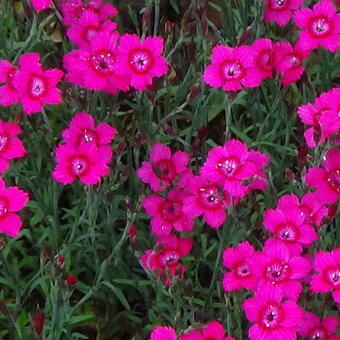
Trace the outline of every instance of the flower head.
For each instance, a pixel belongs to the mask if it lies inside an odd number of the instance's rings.
[[[246,87],[256,87],[260,86],[263,78],[262,74],[258,70],[255,64],[253,48],[249,46],[244,46],[232,48],[227,46],[218,45],[212,50],[212,54],[211,58],[212,64],[207,67],[203,75],[204,82],[215,88],[221,88],[226,91],[239,91]]]
[[[213,321],[209,323],[200,331],[193,331],[186,333],[180,337],[179,336],[179,340],[235,340],[234,338],[227,336],[226,337],[225,331],[221,323],[220,323],[216,321]]]
[[[30,0],[33,6],[36,11],[41,11],[46,9],[52,6],[52,1],[50,0]]]
[[[336,14],[336,9],[331,0],[321,0],[313,6],[313,9],[305,8],[295,11],[294,16],[295,23],[301,30],[297,44],[303,48],[308,50],[315,49],[319,47],[323,47],[331,52],[336,52],[339,47],[340,35],[339,37],[340,29],[340,14]]]
[[[150,154],[150,162],[144,161],[141,166],[137,171],[137,175],[144,183],[149,184],[153,191],[161,191],[173,184],[177,183],[182,178],[190,173],[190,170],[188,169],[189,157],[187,153],[181,151],[177,151],[172,154],[171,149],[165,145],[160,143],[153,144]]]
[[[3,85],[0,85],[0,106],[8,106],[19,103],[19,94],[16,88],[13,83],[13,75],[17,72],[17,68],[10,63],[6,60],[0,60],[0,83],[3,83]]]
[[[20,217],[17,213],[24,208],[29,199],[28,194],[24,191],[15,186],[8,187],[6,188],[5,184],[2,178],[0,178],[0,233],[3,233],[11,237],[17,237],[22,226],[22,221]]]
[[[335,149],[331,149],[326,154],[322,163],[322,167],[318,168],[310,168],[306,174],[305,179],[308,185],[315,188],[320,200],[326,203],[334,203],[339,199],[340,195],[340,150]]]
[[[262,79],[269,78],[271,78],[273,73],[273,44],[271,40],[269,39],[258,39],[253,42],[252,48],[254,55],[255,64],[257,65],[259,73]]]
[[[54,180],[65,185],[74,182],[78,177],[83,184],[88,185],[96,184],[101,181],[101,177],[106,176],[109,172],[108,162],[109,164],[112,159],[112,152],[110,146],[104,146],[99,149],[93,144],[86,143],[76,147],[67,144],[59,145],[56,149],[56,157],[57,165],[52,174]]]
[[[265,7],[264,22],[276,22],[279,26],[283,26],[287,24],[292,17],[293,11],[301,7],[303,3],[303,0],[265,0]]]
[[[140,40],[136,34],[125,34],[120,38],[119,45],[119,52],[116,65],[116,73],[130,77],[130,85],[139,91],[143,91],[149,85],[151,85],[154,77],[160,77],[164,75],[168,72],[168,62],[162,55],[164,48],[164,43],[162,37],[148,37],[144,40]]]
[[[159,326],[155,328],[154,329],[151,334],[149,340],[176,340],[177,338],[175,330],[173,328],[164,326]]]
[[[53,105],[60,104],[62,100],[61,98],[60,91],[56,86],[63,76],[63,72],[58,69],[53,69],[43,70],[40,61],[40,55],[37,53],[28,53],[21,56],[19,60],[19,69],[13,76],[13,84],[17,90],[20,96],[19,100],[26,114],[31,114],[40,112],[45,104],[51,104]]]
[[[312,276],[311,285],[311,291],[316,292],[321,292],[323,293],[331,291],[335,302],[340,303],[340,248],[337,248],[329,252],[325,252],[321,251],[316,254],[314,262],[314,270],[318,273]]]
[[[230,291],[243,289],[244,288],[252,290],[256,288],[257,284],[257,280],[254,276],[249,265],[249,260],[255,255],[255,251],[253,247],[246,241],[244,241],[235,248],[226,248],[223,253],[223,266],[231,271],[224,274],[222,284],[224,291],[228,292]]]
[[[22,157],[25,155],[26,151],[21,140],[16,136],[21,133],[21,128],[17,124],[4,122],[0,120],[0,173],[1,173],[7,170],[9,165],[9,160]]]
[[[243,306],[247,319],[255,324],[249,328],[248,335],[251,340],[268,339],[296,339],[296,330],[301,320],[302,315],[302,311],[296,303],[292,301],[283,301],[283,296],[281,292],[271,287],[267,287],[267,289],[257,290],[255,297],[244,300]]]

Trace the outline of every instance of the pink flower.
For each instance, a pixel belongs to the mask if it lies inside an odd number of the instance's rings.
[[[152,233],[157,236],[169,235],[173,229],[180,231],[192,231],[193,227],[193,218],[185,214],[183,210],[185,199],[188,195],[183,189],[174,189],[170,190],[166,198],[155,194],[147,197],[143,200],[142,204],[148,215],[152,217],[151,222]]]
[[[271,78],[273,74],[273,45],[271,40],[269,39],[258,39],[253,42],[252,48],[254,55],[255,64],[258,68],[259,74],[260,75],[262,80],[266,78]]]
[[[22,157],[25,155],[26,151],[20,139],[15,136],[21,133],[21,128],[17,124],[4,122],[0,119],[0,173],[2,173],[8,169],[9,165],[9,160]]]
[[[256,67],[254,57],[255,57],[253,49],[249,46],[244,46],[232,48],[227,46],[218,45],[213,48],[211,58],[212,64],[207,67],[204,72],[203,77],[204,82],[214,88],[222,88],[226,91],[239,91],[246,87],[257,87],[261,85],[263,77]]]
[[[155,328],[154,329],[151,334],[149,340],[176,340],[177,338],[176,333],[174,329],[170,327],[159,326]]]
[[[63,72],[58,69],[53,69],[43,70],[40,61],[40,55],[37,53],[28,53],[21,56],[19,60],[19,70],[13,75],[13,84],[17,89],[20,95],[20,102],[26,114],[31,114],[40,112],[45,104],[51,104],[53,105],[60,104],[62,100],[61,98],[60,91],[56,86],[63,76]]]
[[[148,37],[144,40],[140,40],[136,34],[125,34],[120,38],[119,45],[119,52],[116,65],[116,73],[131,77],[131,86],[139,91],[143,91],[149,85],[151,85],[154,77],[160,77],[164,75],[168,72],[168,62],[162,55],[164,48],[163,38],[159,37]]]
[[[61,11],[63,16],[63,23],[66,25],[71,25],[77,22],[81,16],[84,11],[91,11],[96,14],[97,14],[101,22],[114,17],[118,15],[119,11],[110,3],[102,3],[102,0],[93,0],[89,1],[83,0],[69,0],[62,3],[61,7]]]
[[[328,208],[320,201],[319,196],[315,193],[307,193],[301,198],[301,203],[296,195],[290,194],[281,196],[278,202],[278,209],[283,211],[287,211],[291,209],[296,209],[300,210],[301,214],[303,214],[305,218],[304,223],[307,224],[318,227],[321,225],[323,219],[328,213]]]
[[[295,24],[302,29],[299,36],[298,44],[304,49],[315,49],[319,47],[323,47],[331,52],[336,52],[339,46],[340,35],[339,37],[340,29],[340,14],[336,14],[336,8],[330,0],[321,0],[313,6],[313,9],[305,8],[295,11],[294,16]]]
[[[176,151],[173,155],[170,148],[165,145],[160,143],[153,144],[150,154],[150,162],[143,161],[142,165],[137,171],[137,175],[144,183],[149,184],[153,191],[161,191],[180,180],[183,176],[187,176],[190,171],[188,168],[189,158],[188,154],[181,151]]]
[[[200,171],[202,177],[204,177],[215,183],[219,183],[232,195],[236,197],[241,197],[249,192],[249,187],[253,181],[268,163],[268,158],[266,155],[258,153],[252,155],[252,151],[248,151],[247,145],[237,140],[232,139],[228,141],[222,146],[215,147],[209,151],[207,158]],[[254,156],[259,159],[259,155],[263,155],[259,162],[254,160]]]
[[[98,14],[90,10],[85,10],[80,17],[78,21],[71,26],[67,31],[67,35],[70,40],[81,48],[87,49],[90,48],[90,43],[91,39],[95,37],[99,31],[106,31],[112,33],[117,28],[117,24],[113,22],[109,21],[101,22]]]
[[[67,144],[61,145],[56,148],[56,157],[57,165],[52,174],[54,180],[65,185],[71,183],[79,178],[82,183],[86,185],[98,184],[101,180],[101,177],[108,175],[109,171],[108,163],[110,163],[112,159],[112,149],[108,146],[104,146],[99,149],[97,149],[95,145],[87,143],[83,144],[76,148]]]
[[[29,197],[27,193],[15,186],[7,187],[6,189],[4,181],[0,177],[0,233],[3,233],[11,237],[17,237],[22,226],[22,221],[20,217],[17,213],[24,208],[29,199]]]
[[[223,253],[223,266],[231,271],[224,274],[222,283],[224,291],[229,292],[229,291],[238,290],[245,288],[247,289],[254,290],[257,284],[257,280],[254,276],[249,265],[249,260],[255,255],[255,251],[253,247],[246,241],[244,241],[235,248],[226,248]]]
[[[208,324],[200,331],[192,331],[183,335],[178,339],[181,340],[234,340],[236,339],[228,336],[225,336],[225,331],[221,323],[217,322],[218,321],[213,321]]]
[[[80,112],[75,114],[73,118],[70,122],[68,128],[62,131],[62,136],[66,144],[68,144],[74,147],[78,147],[82,144],[91,143],[98,147],[104,146],[112,142],[118,131],[107,123],[99,123],[95,128],[95,123],[93,117],[89,114],[85,112]]]
[[[258,282],[257,290],[265,290],[272,286],[273,290],[279,290],[283,296],[292,300],[297,301],[302,290],[302,284],[298,281],[309,273],[311,269],[311,265],[307,260],[300,256],[295,256],[291,254],[288,247],[284,244],[273,239],[269,239],[265,244],[262,252],[254,254],[253,256],[249,257],[248,263],[250,264],[251,271]]]
[[[340,195],[340,150],[331,149],[326,154],[322,163],[322,168],[310,168],[305,176],[306,183],[311,187],[316,188],[319,199],[326,203],[334,203],[339,199]]]
[[[267,289],[257,290],[255,297],[247,299],[242,304],[248,320],[255,323],[249,330],[248,333],[250,340],[266,340],[283,339],[296,340],[296,331],[302,316],[302,311],[296,303],[292,301],[288,301],[282,302],[283,296],[280,290],[274,289],[271,285]]]
[[[302,250],[302,246],[310,246],[314,241],[318,239],[318,236],[313,227],[312,227],[305,222],[305,217],[299,209],[290,208],[289,210],[269,209],[264,212],[264,219],[263,223],[266,229],[272,233],[287,246],[292,254],[296,255],[300,254]]]
[[[227,217],[226,209],[231,205],[231,196],[217,184],[212,183],[203,177],[195,176],[190,179],[188,187],[190,195],[185,199],[183,209],[185,214],[193,218],[203,215],[205,222],[210,226],[215,229],[219,228],[225,221]]]
[[[306,142],[308,147],[313,148],[319,143],[323,143],[331,136],[339,131],[340,125],[340,118],[338,114],[340,107],[340,92],[337,88],[321,94],[312,105],[311,103],[298,107],[297,113],[301,121],[305,124],[312,126],[306,130],[304,134]]]
[[[72,51],[65,55],[63,61],[64,66],[67,71],[66,80],[79,86],[84,87],[90,90],[99,90],[116,95],[118,89],[119,90],[127,91],[129,87],[129,77],[118,75],[115,66],[118,54],[116,48],[119,36],[117,32],[111,33],[107,31],[102,31],[97,33],[95,37],[91,38],[87,49],[81,49]]]
[[[316,254],[314,262],[314,269],[318,273],[312,276],[311,284],[310,288],[312,292],[319,292],[323,293],[331,291],[335,302],[340,303],[340,248],[337,248],[329,252],[325,252],[321,251]]]
[[[50,7],[51,7],[52,3],[51,0],[31,0],[31,2],[33,6],[36,11],[41,11],[46,9]]]
[[[303,3],[303,0],[265,0],[265,7],[264,22],[276,22],[279,26],[283,26],[288,23],[292,16],[293,11],[301,7]]]
[[[304,312],[301,322],[299,325],[298,332],[299,335],[306,338],[310,340],[320,339],[321,340],[340,340],[340,336],[333,334],[337,329],[339,324],[339,318],[335,316],[329,316],[321,319],[316,315],[312,313],[308,312]]]
[[[185,266],[179,262],[181,258],[187,255],[191,251],[193,243],[191,238],[178,238],[174,235],[169,235],[158,238],[156,242],[155,250],[147,250],[141,258],[141,262],[146,269],[153,271],[155,271],[156,275],[161,278],[166,285],[170,285],[174,277],[182,278],[186,270]]]
[[[277,72],[281,73],[281,81],[284,86],[288,86],[293,83],[294,83],[300,79],[304,69],[302,62],[307,58],[309,54],[308,50],[302,49],[298,46],[294,46],[287,42],[276,42],[274,45],[274,66]]]
[[[0,87],[0,106],[8,106],[19,103],[19,95],[17,90],[13,84],[13,77],[14,75],[17,71],[16,67],[15,67],[6,60],[0,60],[0,83],[4,83]]]

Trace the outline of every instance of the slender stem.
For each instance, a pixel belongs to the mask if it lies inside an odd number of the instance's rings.
[[[229,127],[231,122],[232,115],[231,114],[231,101],[227,93],[225,96],[225,125],[226,123],[225,130],[225,139],[227,140],[229,137],[230,131]]]
[[[51,139],[52,141],[52,131],[51,126],[49,122],[48,118],[44,109],[43,109],[41,113],[42,113],[42,115],[43,119],[48,131],[49,135],[49,136]]]
[[[154,28],[153,35],[156,36],[158,32],[159,19],[160,15],[160,4],[159,0],[155,0],[155,11]]]

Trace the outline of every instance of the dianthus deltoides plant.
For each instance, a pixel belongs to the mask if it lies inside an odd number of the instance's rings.
[[[340,340],[340,228],[338,214],[340,195],[340,37],[340,1],[264,0],[103,1],[99,0],[6,0],[1,2],[0,59],[0,339],[30,339],[242,340]]]

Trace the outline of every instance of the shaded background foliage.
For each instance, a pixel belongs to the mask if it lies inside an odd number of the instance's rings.
[[[17,107],[0,108],[1,119],[19,122],[23,129],[22,137],[28,152],[24,160],[13,162],[5,177],[8,184],[17,185],[28,191],[31,199],[23,214],[24,227],[18,239],[1,238],[0,265],[0,339],[39,339],[34,332],[34,314],[40,309],[45,319],[41,339],[145,339],[155,324],[169,324],[181,331],[194,323],[220,319],[230,335],[245,340],[247,326],[240,305],[247,292],[224,294],[220,285],[221,274],[220,255],[224,247],[235,245],[241,240],[249,240],[259,249],[266,234],[261,224],[263,209],[274,207],[279,195],[291,192],[300,194],[306,189],[301,178],[307,166],[318,164],[327,145],[323,145],[308,154],[303,139],[303,128],[295,113],[296,107],[313,99],[317,94],[338,85],[340,74],[339,54],[332,55],[322,50],[315,51],[308,61],[305,73],[299,83],[284,89],[276,79],[268,79],[262,87],[231,94],[206,87],[201,80],[203,69],[208,62],[211,47],[218,43],[233,45],[251,43],[257,38],[265,36],[277,40],[293,41],[297,33],[292,25],[282,28],[262,22],[262,1],[246,0],[145,0],[112,1],[121,12],[118,18],[120,32],[159,34],[166,40],[166,55],[171,65],[169,73],[145,92],[120,93],[116,96],[84,90],[63,81],[63,104],[46,108],[47,122],[41,114],[24,116]],[[188,268],[184,281],[166,289],[151,273],[144,272],[138,260],[143,251],[152,247],[153,239],[149,231],[149,219],[141,208],[141,200],[149,191],[138,180],[135,173],[154,142],[160,141],[192,154],[192,169],[197,170],[209,149],[231,137],[239,138],[253,148],[268,154],[272,158],[269,171],[270,185],[266,192],[253,193],[233,210],[223,228],[216,232],[198,221],[193,234],[195,248],[183,261]],[[115,156],[110,175],[99,186],[85,187],[78,183],[64,187],[53,182],[50,175],[54,165],[53,150],[60,140],[60,134],[74,114],[80,111],[88,111],[99,121],[107,121],[120,131],[113,144]],[[41,53],[45,67],[62,67],[62,56],[72,49],[56,11],[50,10],[35,14],[26,1],[3,0],[0,4],[0,58],[15,62],[22,53],[32,51]],[[320,240],[314,244],[315,249],[332,249],[340,238],[339,219],[321,230]],[[306,295],[305,307],[320,313],[329,307],[322,297]],[[64,282],[68,274],[77,275],[79,282],[71,288]],[[138,232],[137,240],[129,241],[129,228],[134,223]]]

